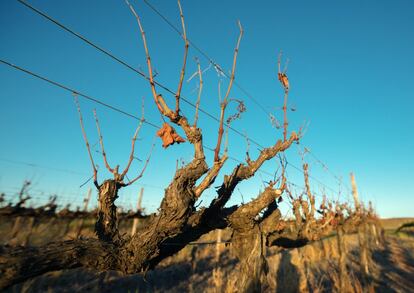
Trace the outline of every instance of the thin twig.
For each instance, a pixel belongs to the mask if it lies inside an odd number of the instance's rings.
[[[250,147],[250,142],[249,138],[247,134],[247,132],[245,132],[244,135],[246,142],[246,160],[249,161],[250,161],[250,153],[249,155]]]
[[[282,52],[280,52],[278,56],[278,78],[284,89],[285,94],[284,95],[284,100],[283,109],[282,107],[284,114],[284,125],[283,123],[284,132],[283,130],[284,141],[286,141],[287,137],[288,120],[287,119],[287,105],[288,101],[289,83],[286,73],[288,61],[286,62],[285,67],[283,72],[281,72],[281,62]]]
[[[145,162],[144,166],[139,175],[127,183],[123,185],[125,186],[128,186],[132,184],[136,181],[142,177],[146,169],[151,157],[155,144],[156,143],[153,143],[150,150],[149,154]]]
[[[228,87],[224,98],[220,105],[221,110],[220,113],[220,118],[217,143],[214,153],[214,160],[215,162],[219,161],[219,156],[222,138],[224,132],[223,127],[224,117],[224,113],[228,103],[228,98],[230,91],[232,87],[235,76],[235,72],[237,60],[238,53],[241,40],[243,33],[243,29],[240,22],[239,20],[238,24],[240,31],[236,46],[234,52],[232,70]]]
[[[78,187],[81,188],[89,182],[94,176],[93,175],[90,177],[84,182]]]
[[[288,126],[287,111],[287,105],[288,95],[288,91],[285,91],[284,100],[283,110],[284,114],[284,118],[283,129],[284,127],[283,133],[284,141],[286,141],[287,137]]]
[[[286,61],[283,71],[284,74],[286,74],[288,67],[289,61],[289,57]]]
[[[196,127],[197,126],[198,114],[199,107],[200,103],[201,95],[203,87],[203,81],[201,68],[200,63],[197,57],[196,59],[197,64],[199,79],[199,88],[197,100],[196,105],[194,123],[194,127]]]
[[[96,109],[94,109],[93,112],[95,120],[98,133],[99,137],[99,140],[105,165],[109,172],[114,173],[114,169],[111,168],[107,160],[106,153],[104,148],[103,137],[101,131],[97,114]]]
[[[221,79],[219,79],[218,82],[218,99],[220,105],[222,100],[221,97]]]
[[[84,127],[82,115],[79,102],[77,97],[77,93],[74,92],[73,94],[75,103],[78,111],[81,129],[88,153],[92,167],[93,171],[94,184],[97,185],[97,170],[91,153],[90,148],[90,146],[87,137]]]
[[[220,121],[219,126],[217,144],[214,153],[214,160],[215,162],[219,161],[219,156],[222,138],[224,131],[223,127],[224,119],[224,115],[227,104],[228,104],[226,100],[223,100],[223,101],[220,106]]]
[[[149,80],[151,87],[152,94],[155,102],[161,114],[164,114],[163,109],[159,103],[158,99],[158,95],[155,88],[154,78],[153,73],[151,59],[150,57],[145,34],[140,18],[133,7],[129,2],[128,0],[125,0],[131,11],[134,15],[137,21],[140,31],[142,38],[144,48],[146,56],[147,64],[149,75]]]
[[[280,51],[278,55],[278,63],[277,61],[278,69],[278,74],[281,73],[281,61],[282,51]]]
[[[307,163],[303,163],[303,169],[305,185],[306,192],[310,205],[311,203],[311,207],[310,216],[312,217],[314,216],[315,208],[315,198],[312,193],[310,187],[309,180],[308,165]]]
[[[135,143],[137,139],[137,136],[141,128],[144,121],[145,121],[144,114],[144,97],[142,100],[142,104],[141,117],[140,121],[133,136],[132,141],[131,151],[128,163],[125,169],[122,173],[121,178],[126,175],[134,158],[134,155]]]
[[[182,35],[185,45],[184,56],[183,65],[181,71],[179,83],[177,91],[175,96],[176,100],[176,106],[175,110],[176,116],[178,116],[180,110],[179,103],[182,87],[183,82],[185,73],[186,64],[188,52],[189,44],[188,39],[187,41],[186,31],[184,18],[181,5],[180,0],[178,0],[178,6],[179,6],[182,29],[183,30]]]
[[[225,135],[224,150],[224,154],[227,155],[228,153],[228,148],[229,140],[228,136],[229,130],[229,124],[225,125],[227,126],[226,128]]]
[[[224,101],[226,101],[230,93],[235,77],[235,72],[237,59],[239,48],[240,43],[243,35],[243,29],[241,24],[239,20],[238,22],[238,26],[239,26],[240,33],[238,38],[236,47],[234,51],[233,61],[232,70],[229,83],[226,94],[224,98]]]

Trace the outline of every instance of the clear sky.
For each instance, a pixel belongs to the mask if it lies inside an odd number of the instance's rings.
[[[232,56],[238,33],[237,20],[241,20],[245,33],[241,44],[236,75],[237,82],[257,101],[281,121],[282,115],[283,92],[276,78],[276,59],[280,49],[289,60],[288,74],[291,84],[289,104],[297,110],[289,113],[290,129],[295,131],[306,122],[310,124],[299,148],[295,145],[287,153],[288,162],[301,167],[299,151],[304,145],[329,167],[329,172],[311,155],[306,156],[312,176],[318,180],[310,180],[315,194],[346,200],[349,194],[349,172],[355,172],[361,196],[365,200],[372,200],[380,215],[386,217],[413,216],[414,194],[413,78],[414,74],[414,2],[409,0],[321,1],[182,1],[182,5],[186,19],[188,37],[227,72],[231,69]],[[32,193],[37,201],[46,200],[50,194],[58,194],[61,204],[79,205],[91,184],[79,187],[92,173],[82,137],[76,110],[70,93],[0,64],[0,190],[12,196],[26,178],[33,181]],[[19,65],[139,116],[142,96],[146,99],[146,119],[161,126],[160,117],[152,101],[149,86],[142,78],[34,13],[15,0],[0,1],[0,58]],[[134,67],[146,70],[145,57],[136,21],[123,1],[74,1],[30,0],[31,4],[108,50]],[[132,1],[143,21],[154,66],[158,73],[157,80],[176,91],[183,52],[183,42],[171,28],[142,1]],[[149,212],[156,209],[174,172],[177,158],[188,162],[193,154],[188,143],[163,150],[158,138],[157,144],[147,171],[137,184],[122,191],[119,202],[127,208],[135,205],[138,190],[143,186],[145,190],[143,204]],[[95,104],[80,99],[88,138],[96,151],[100,148],[91,109],[97,108],[110,164],[126,165],[136,121]],[[271,145],[282,136],[281,130],[274,129],[265,113],[241,90],[234,86],[230,97],[244,100],[248,111],[232,125],[262,145]],[[196,71],[194,57],[199,57],[205,72],[201,107],[215,116],[219,114],[217,87],[220,78],[202,55],[190,46],[187,77]],[[236,203],[254,197],[264,185],[260,182],[271,178],[263,174],[240,185],[231,202]],[[144,124],[136,149],[136,157],[145,159],[157,130]],[[175,25],[181,27],[176,1],[150,0],[152,4]],[[217,122],[200,113],[200,120],[206,146],[214,146],[217,135]],[[245,139],[230,131],[229,155],[243,160],[246,149]],[[184,83],[183,96],[192,101],[197,99],[197,80]],[[292,167],[288,167],[288,180],[303,186],[302,175]],[[107,176],[99,154],[94,152],[101,180]],[[215,185],[219,184],[223,175],[231,171],[237,162],[229,160]],[[213,187],[202,196],[203,205],[214,199],[215,192]],[[130,173],[132,178],[140,169],[143,163],[135,160]],[[272,174],[278,166],[274,160],[263,167]],[[192,120],[194,109],[183,103],[183,111]],[[343,177],[342,188],[330,173]],[[258,155],[257,147],[251,144],[251,157]],[[164,92],[166,99],[173,105],[174,98]],[[222,88],[226,88],[228,80],[222,77]],[[208,152],[208,162],[212,162],[212,154]],[[29,166],[17,162],[35,164]]]

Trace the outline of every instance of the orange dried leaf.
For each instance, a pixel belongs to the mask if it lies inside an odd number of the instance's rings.
[[[179,136],[173,127],[167,123],[164,123],[161,129],[158,130],[156,134],[162,139],[163,143],[162,147],[166,148],[171,145],[175,143],[179,143],[186,142],[184,141],[186,140]]]
[[[282,85],[285,89],[289,89],[289,83],[287,75],[284,73],[278,73],[278,78]]]

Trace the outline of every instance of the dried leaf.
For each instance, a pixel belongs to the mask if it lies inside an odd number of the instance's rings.
[[[164,123],[161,129],[158,130],[156,134],[162,139],[163,143],[162,147],[166,148],[171,145],[175,143],[180,144],[178,143],[186,142],[184,141],[186,140],[179,136],[173,127],[167,123]]]
[[[289,88],[289,83],[287,75],[284,73],[278,73],[278,78],[282,85],[285,89],[286,90],[290,89]]]
[[[229,117],[228,118],[226,122],[229,124],[233,121],[240,118],[242,113],[246,111],[246,108],[244,102],[242,100],[232,99],[229,101],[234,101],[238,103],[237,110],[237,112]]]

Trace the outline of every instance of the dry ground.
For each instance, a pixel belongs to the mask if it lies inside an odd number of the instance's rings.
[[[52,272],[11,288],[6,292],[227,292],[233,291],[237,280],[237,260],[231,255],[231,245],[225,244],[216,245],[204,244],[202,245],[189,245],[178,254],[162,262],[157,269],[146,274],[123,276],[116,272],[99,273],[82,269]],[[269,270],[267,277],[267,284],[262,290],[266,292],[334,292],[338,283],[338,258],[336,237],[334,236],[299,249],[283,250],[272,248],[267,251]],[[383,221],[386,229],[385,244],[378,243],[371,241],[370,277],[369,282],[372,292],[414,292],[414,238],[410,229],[397,234],[393,232],[403,223],[413,221],[413,219],[388,219]],[[358,240],[357,235],[346,235],[346,242],[350,292],[361,292]],[[69,232],[66,236],[62,235],[62,227],[56,223],[52,225],[45,223],[39,225],[30,237],[29,242],[40,244],[45,241],[70,237],[77,226],[76,222],[71,224]],[[3,235],[0,239],[2,243],[9,242],[16,244],[28,237],[23,230],[15,239],[10,239],[12,224],[3,222],[0,226]],[[205,243],[216,241],[217,231],[212,232],[198,241]],[[223,242],[230,239],[230,231],[223,231],[222,236]],[[91,235],[91,225],[87,225],[82,233]],[[123,223],[125,232],[131,223]]]

